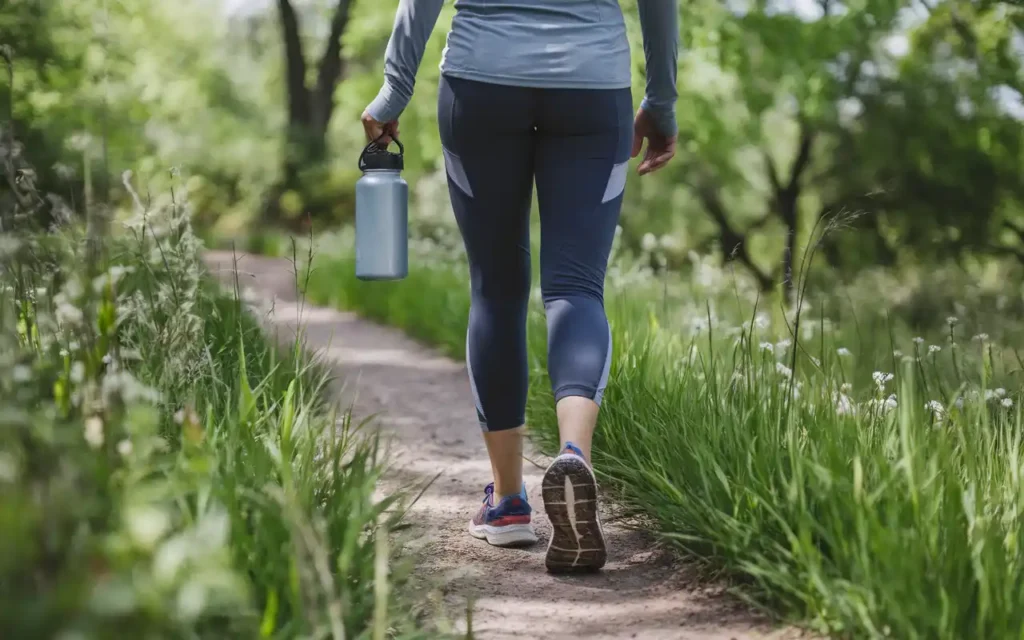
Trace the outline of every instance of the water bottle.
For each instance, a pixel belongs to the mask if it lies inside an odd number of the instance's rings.
[[[398,154],[387,151],[387,145],[380,146],[377,141],[370,142],[360,155],[359,168],[363,174],[356,184],[355,246],[356,258],[356,276],[361,280],[397,280],[405,278],[408,273],[408,185],[401,175],[404,164],[404,147],[397,138],[393,138],[399,148]]]

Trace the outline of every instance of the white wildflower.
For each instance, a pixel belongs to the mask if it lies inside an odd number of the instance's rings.
[[[840,391],[845,394],[847,394],[851,392],[852,388],[852,384],[848,383],[842,383],[840,387]]]
[[[791,377],[793,371],[785,365],[781,363],[776,363],[776,371],[781,375],[787,378]]]
[[[894,358],[899,359],[903,358],[904,355],[902,351],[897,349],[893,351],[893,354]]]
[[[1004,388],[997,388],[994,390],[994,394],[996,398],[1003,398],[1005,397],[1007,392]]]
[[[880,391],[884,389],[886,384],[894,379],[894,375],[892,373],[888,373],[876,371],[872,374],[872,378],[874,382]]]
[[[21,243],[18,239],[11,234],[7,233],[2,233],[0,236],[0,258],[4,258],[13,255],[19,250]]]
[[[933,354],[941,351],[941,346],[937,345],[929,345],[928,350],[928,354]]]
[[[681,243],[678,238],[670,234],[666,234],[661,236],[659,243],[662,249],[669,251],[676,251],[681,248]]]
[[[945,409],[943,405],[939,401],[933,400],[925,404],[924,408],[932,413],[936,418],[940,418],[944,413]]]
[[[1011,408],[1014,404],[1012,399],[1010,398],[1005,398],[1001,400],[1001,405],[1006,408]]]
[[[852,355],[848,348],[842,347],[841,347],[836,350],[838,356],[843,357],[848,357]]]
[[[116,286],[121,279],[126,275],[133,272],[133,268],[117,265],[113,265],[107,272],[96,277],[93,282],[93,290],[97,293],[102,292],[107,285]]]
[[[164,509],[150,505],[133,505],[126,510],[125,517],[128,532],[133,540],[143,548],[152,548],[164,535],[170,529],[171,521],[169,516]]]
[[[755,327],[759,329],[765,329],[769,326],[770,322],[768,315],[762,312],[756,314],[754,321]]]
[[[988,341],[990,336],[986,333],[981,333],[974,336],[973,337],[973,341],[983,342],[983,343]]]
[[[85,366],[83,362],[79,361],[75,361],[72,365],[70,371],[70,378],[73,383],[80,384],[84,380],[85,372]]]
[[[986,389],[984,393],[984,398],[986,402],[996,398],[994,390]]]
[[[776,350],[777,349],[779,353],[784,353],[792,343],[792,342],[789,338],[778,341],[775,345]]]
[[[132,453],[133,447],[131,442],[128,438],[118,442],[117,449],[120,455],[127,457]]]
[[[110,373],[103,378],[102,389],[105,399],[116,392],[124,402],[129,403],[140,401],[155,403],[159,401],[160,395],[158,391],[147,386],[136,379],[128,372],[123,370]]]
[[[761,342],[759,346],[760,350],[769,352],[770,353],[774,353],[774,344],[767,342]]]
[[[876,399],[872,400],[867,403],[870,408],[880,411],[885,414],[898,407],[897,398],[895,394],[891,394],[885,399]]]
[[[946,320],[948,326],[952,328],[958,324],[959,320],[956,316],[949,316]]]
[[[835,407],[837,415],[850,415],[854,413],[854,407],[850,398],[845,393],[841,393],[835,395]]]
[[[103,445],[104,439],[104,431],[102,419],[97,416],[91,416],[85,420],[84,431],[84,436],[86,441],[92,448],[97,449]]]
[[[76,325],[81,323],[84,319],[84,314],[80,309],[62,299],[58,304],[56,310],[56,316],[59,323],[69,325]]]
[[[63,294],[69,299],[76,299],[82,296],[84,291],[81,285],[76,278],[71,278],[63,285]]]
[[[648,232],[642,237],[641,246],[644,252],[652,252],[657,248],[658,244],[657,238],[655,237],[653,233]]]
[[[913,337],[913,342],[918,345],[924,344],[925,340],[921,337]]]

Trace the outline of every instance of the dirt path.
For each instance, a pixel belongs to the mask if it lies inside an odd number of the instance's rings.
[[[444,472],[415,506],[409,520],[421,535],[423,557],[417,573],[441,584],[456,619],[468,596],[475,599],[473,622],[475,637],[485,640],[554,638],[732,639],[797,637],[793,631],[772,631],[742,606],[716,589],[697,584],[692,572],[656,547],[649,536],[611,524],[605,527],[609,542],[609,561],[601,574],[582,577],[556,577],[546,574],[543,562],[549,528],[540,499],[541,470],[526,462],[525,474],[531,502],[536,508],[539,544],[527,550],[498,550],[470,537],[465,529],[480,500],[490,472],[464,366],[421,346],[398,331],[357,318],[354,314],[297,304],[292,267],[287,261],[246,255],[238,258],[238,279],[246,297],[262,310],[283,341],[292,339],[300,313],[307,346],[335,366],[351,393],[357,417],[377,414],[383,429],[394,436],[395,482],[422,481]],[[233,278],[232,255],[213,251],[205,257],[212,272],[228,282]],[[545,466],[549,459],[532,450],[526,455]]]

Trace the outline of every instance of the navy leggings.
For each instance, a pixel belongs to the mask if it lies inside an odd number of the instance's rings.
[[[438,118],[451,200],[468,257],[471,281],[471,306],[466,343],[466,360],[480,424],[485,431],[507,430],[524,424],[528,379],[526,320],[531,284],[529,221],[535,180],[541,225],[541,287],[548,325],[548,369],[556,401],[567,396],[582,396],[600,403],[609,372],[613,345],[603,303],[605,273],[619,215],[632,142],[633,104],[630,90],[538,89],[483,83],[442,75],[439,91]]]

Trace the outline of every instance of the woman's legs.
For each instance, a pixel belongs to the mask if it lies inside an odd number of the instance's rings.
[[[563,448],[545,474],[542,486],[546,511],[554,529],[545,560],[551,572],[598,570],[606,561],[605,543],[598,513],[596,479],[589,464],[591,442],[612,359],[612,339],[604,308],[604,278],[620,211],[632,141],[632,101],[629,89],[615,90],[549,90],[542,92],[539,107],[535,166],[541,222],[541,285],[548,325],[548,363]]]
[[[604,275],[621,205],[632,138],[632,100],[629,90],[537,90],[442,78],[438,114],[453,209],[466,247],[471,279],[471,305],[466,351],[469,376],[496,483],[469,530],[497,545],[536,539],[530,527],[530,508],[520,493],[522,473],[522,437],[528,377],[525,328],[530,286],[529,215],[534,177],[537,183],[541,220],[541,284],[548,323],[548,364],[565,452],[550,467],[543,482],[545,505],[554,528],[546,563],[550,570],[597,569],[605,563],[605,549],[597,509],[596,480],[589,465],[590,444],[612,356],[611,336],[603,306]]]
[[[496,504],[506,497],[519,495],[522,485],[522,441],[528,378],[526,344],[526,317],[530,288],[529,215],[531,206],[534,165],[533,94],[532,90],[443,77],[439,90],[438,120],[448,176],[450,197],[468,257],[471,280],[471,306],[466,344],[466,360],[478,415],[491,460]]]
[[[536,152],[536,177],[541,220],[541,284],[548,322],[548,364],[563,442],[574,442],[590,459],[590,442],[610,368],[612,340],[603,305],[604,280],[609,256],[619,218],[632,141],[632,98],[629,90],[545,90],[539,111],[538,142]]]

